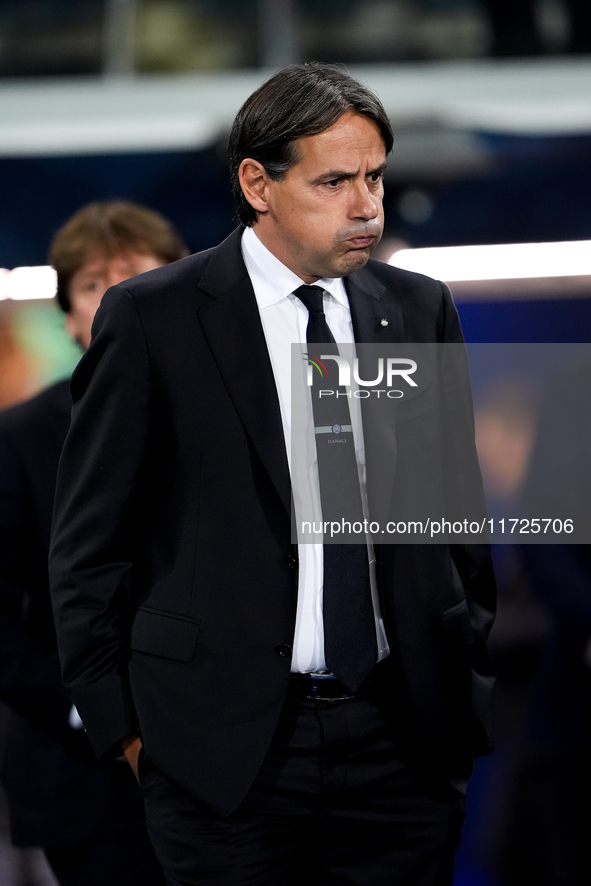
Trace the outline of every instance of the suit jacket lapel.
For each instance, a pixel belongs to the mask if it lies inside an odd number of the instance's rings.
[[[242,231],[241,227],[213,251],[207,267],[198,284],[200,289],[210,294],[213,299],[198,311],[198,316],[230,395],[245,427],[289,515],[291,515],[291,493],[289,472],[279,402],[271,364],[254,292],[241,253],[240,242]]]
[[[355,337],[356,342],[397,343],[405,340],[405,335],[403,315],[397,303],[390,300],[387,306],[385,301],[386,287],[373,275],[370,264],[348,276],[345,280],[350,306]]]
[[[371,396],[361,401],[366,461],[366,478],[370,518],[383,524],[387,521],[391,502],[397,458],[396,433],[397,400]],[[371,264],[350,275],[345,281],[351,312],[356,344],[388,344],[402,342],[405,338],[403,315],[396,302],[391,299],[385,300],[386,289],[372,273]],[[375,378],[376,362],[373,348],[365,350],[357,347],[361,378]]]

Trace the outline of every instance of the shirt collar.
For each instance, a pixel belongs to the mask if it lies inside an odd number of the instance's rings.
[[[246,227],[242,236],[242,251],[244,260],[253,285],[259,309],[271,306],[288,297],[305,282],[279,260],[260,240],[252,227]],[[343,305],[348,308],[348,300],[342,278],[321,278],[313,284],[321,287]]]

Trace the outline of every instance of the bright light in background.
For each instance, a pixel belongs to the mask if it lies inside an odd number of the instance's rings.
[[[17,267],[10,271],[6,269],[0,269],[0,300],[7,299],[19,300],[40,299],[50,299],[55,296],[57,288],[57,277],[55,269],[50,266],[33,266],[31,267]]]
[[[405,248],[395,251],[387,262],[392,265],[447,281],[467,281],[591,276],[591,240],[560,242],[418,248]],[[12,270],[0,268],[0,300],[8,299],[19,300],[50,299],[56,295],[57,277],[55,270],[49,266],[34,266],[30,267],[18,267]]]
[[[387,263],[403,269],[414,271],[446,281],[466,281],[584,276],[591,275],[591,240],[579,241],[473,246],[464,246],[406,249],[395,251]]]

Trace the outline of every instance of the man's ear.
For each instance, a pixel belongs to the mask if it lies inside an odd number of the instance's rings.
[[[255,210],[260,213],[264,213],[268,211],[268,196],[267,189],[269,178],[262,164],[251,158],[246,158],[241,163],[239,169],[239,179],[240,185],[246,199]]]

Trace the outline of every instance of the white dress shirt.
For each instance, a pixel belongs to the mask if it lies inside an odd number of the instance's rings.
[[[272,254],[260,241],[253,228],[246,227],[242,239],[242,253],[255,293],[277,389],[289,466],[292,472],[292,344],[302,344],[306,351],[307,308],[293,292],[305,283]],[[323,544],[299,544],[299,577],[295,635],[291,671],[303,673],[325,671],[322,601],[323,577]],[[328,324],[336,342],[354,346],[354,337],[350,309],[343,281],[339,278],[321,278],[313,284],[324,289],[324,309]],[[350,397],[349,401],[362,498],[366,508],[365,457],[360,402],[358,398]],[[370,543],[370,580],[376,625],[379,661],[389,654],[378,598],[373,550]],[[320,494],[316,456],[310,471],[310,493],[315,500],[316,511],[320,514]],[[294,500],[297,520],[299,508],[299,491],[294,485]]]

